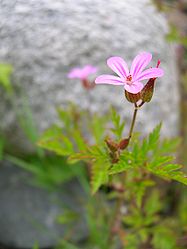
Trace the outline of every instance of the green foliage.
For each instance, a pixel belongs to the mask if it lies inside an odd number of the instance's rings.
[[[79,214],[74,212],[70,210],[65,210],[62,215],[59,215],[57,219],[57,222],[61,224],[65,224],[69,223],[68,224],[73,222],[79,218]]]
[[[13,70],[12,66],[8,64],[0,64],[0,85],[2,85],[5,90],[8,94],[12,94],[13,90],[10,78],[11,78],[11,73],[12,75]]]
[[[7,154],[6,159],[12,162],[13,164],[18,166],[32,173],[34,177],[35,178],[31,178],[31,181],[35,184],[41,187],[43,187],[49,189],[54,189],[61,184],[69,181],[76,177],[77,177],[85,189],[88,189],[88,184],[86,181],[86,173],[85,168],[84,168],[82,163],[79,162],[75,164],[70,166],[67,162],[66,158],[52,155],[46,155],[42,158],[37,155],[35,155],[27,156],[23,158],[19,158],[12,156],[8,155]]]
[[[73,153],[73,145],[68,137],[62,134],[62,128],[59,127],[55,125],[45,131],[38,144],[39,145],[44,148],[52,151],[59,155],[65,156],[70,155]]]
[[[118,115],[114,108],[111,108],[111,120],[113,124],[113,126],[115,127],[111,128],[111,130],[114,134],[116,136],[117,140],[120,140],[122,137],[123,131],[125,126],[125,122],[124,121],[122,122],[119,113]]]
[[[35,242],[33,248],[31,249],[39,249],[39,246],[37,242]]]
[[[3,158],[4,146],[5,142],[4,137],[0,135],[0,162]]]
[[[122,152],[118,163],[113,165],[110,170],[108,174],[116,174],[130,169],[134,169],[139,167],[143,167],[147,171],[162,178],[169,180],[175,180],[187,185],[187,179],[185,174],[180,170],[182,167],[181,165],[173,163],[176,157],[172,156],[167,156],[165,152],[173,151],[174,147],[179,143],[176,139],[168,141],[169,140],[165,140],[161,143],[159,139],[160,137],[160,133],[161,125],[158,125],[149,136],[148,138],[143,140],[142,143],[135,141],[133,142],[132,149],[127,151]]]
[[[109,177],[130,170],[136,170],[141,168],[148,174],[152,174],[168,180],[175,180],[187,185],[187,179],[184,173],[180,170],[182,166],[174,163],[175,157],[167,154],[174,150],[178,144],[177,139],[169,140],[164,140],[160,142],[160,134],[161,124],[158,125],[148,137],[139,142],[140,139],[138,134],[134,135],[128,149],[121,151],[117,151],[117,159],[115,163],[111,162],[110,152],[105,144],[101,141],[104,136],[104,125],[99,125],[103,119],[95,114],[90,122],[90,113],[80,112],[73,106],[66,112],[60,108],[58,111],[62,122],[61,126],[54,125],[43,134],[39,142],[40,146],[64,156],[69,156],[68,162],[74,162],[80,160],[91,163],[91,179],[92,193],[97,192],[101,185],[105,184],[109,181]],[[121,139],[125,123],[120,121],[120,117],[113,108],[109,117],[112,121],[111,132],[115,135],[117,142]],[[82,127],[83,119],[92,129],[97,145],[89,145],[83,135],[84,133]],[[147,187],[147,182],[142,181],[137,187],[137,193],[139,193],[139,197],[137,197],[137,201],[141,204],[141,198],[144,194],[144,191]],[[105,125],[108,122],[104,122]]]
[[[154,230],[153,236],[152,243],[155,249],[176,249],[179,247],[176,247],[176,240],[175,236],[174,231],[171,231],[171,229],[165,226],[164,226],[160,225],[162,226],[157,226]]]
[[[170,32],[167,34],[166,39],[169,42],[175,42],[181,44],[186,47],[187,47],[187,36],[184,36],[180,35],[180,34],[176,26],[172,25],[170,27]]]

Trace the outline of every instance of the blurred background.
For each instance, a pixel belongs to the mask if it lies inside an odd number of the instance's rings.
[[[59,123],[59,117],[67,115],[56,108],[68,108],[70,102],[84,110],[88,109],[93,113],[106,113],[112,104],[129,124],[131,114],[131,104],[126,101],[120,88],[104,86],[96,87],[90,91],[84,90],[78,79],[71,80],[66,77],[68,73],[73,67],[89,64],[98,67],[98,72],[89,79],[93,80],[100,73],[111,73],[106,64],[106,59],[114,55],[123,57],[130,64],[135,55],[142,51],[147,51],[153,54],[152,66],[154,67],[159,59],[165,72],[164,78],[158,80],[153,100],[143,108],[139,114],[136,129],[147,135],[159,122],[163,121],[162,137],[181,137],[181,144],[177,156],[180,163],[187,166],[187,12],[187,0],[117,0],[71,0],[0,0],[0,150],[0,248],[57,248],[71,249],[71,247],[60,244],[61,240],[72,238],[77,243],[86,239],[88,235],[88,229],[85,223],[84,207],[83,203],[89,198],[85,190],[88,184],[85,179],[85,173],[80,163],[72,168],[67,163],[66,158],[49,153],[37,146],[41,132],[55,123]],[[167,187],[171,215],[177,216],[178,209],[183,210],[180,224],[187,232],[187,203],[183,198],[187,191],[176,184]],[[187,233],[179,238],[181,248],[187,248]]]

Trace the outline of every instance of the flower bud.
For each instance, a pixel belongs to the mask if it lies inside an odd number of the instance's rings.
[[[156,78],[153,78],[149,79],[149,80],[144,87],[141,92],[141,98],[143,102],[150,102],[152,98],[154,90],[154,86]]]
[[[125,89],[125,96],[128,101],[132,103],[136,103],[139,99],[140,101],[141,96],[140,92],[136,94],[131,94],[133,93],[127,92]]]
[[[113,141],[110,139],[105,139],[105,141],[107,145],[111,152],[116,152],[118,149],[118,144]]]
[[[89,90],[95,87],[95,83],[93,82],[91,82],[87,79],[82,79],[82,84],[83,88],[86,88],[84,89]]]
[[[128,146],[129,142],[129,138],[124,138],[126,139],[122,139],[119,144],[119,148],[122,150],[123,150]]]

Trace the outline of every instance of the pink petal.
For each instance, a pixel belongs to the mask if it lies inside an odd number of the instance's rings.
[[[72,78],[70,79],[75,78],[80,78],[81,74],[81,69],[79,68],[75,68],[71,70],[68,74],[68,78]]]
[[[97,68],[92,66],[93,65],[86,65],[82,70],[82,78],[87,78],[88,75],[92,74],[97,72]]]
[[[97,69],[98,68],[91,66],[93,65],[87,65],[82,68],[74,68],[69,72],[68,77],[69,78],[76,78],[83,79],[87,78],[90,74],[96,73]]]
[[[125,86],[124,87],[126,91],[131,93],[136,94],[142,90],[143,88],[143,84],[140,82],[136,82],[138,81],[134,82],[132,83],[134,84],[125,84]]]
[[[125,61],[120,57],[112,57],[107,60],[107,65],[118,75],[122,78],[127,78],[125,77],[129,75],[129,70],[127,65]]]
[[[118,76],[108,75],[102,75],[100,76],[95,79],[95,83],[98,84],[105,84],[120,85],[124,85],[124,83],[121,78],[117,77]]]
[[[134,59],[131,66],[130,73],[134,79],[135,77],[136,79],[136,76],[142,72],[144,68],[148,65],[152,58],[152,55],[151,54],[146,52],[141,52],[143,53],[138,54]]]
[[[148,69],[142,72],[141,74],[137,75],[137,77],[133,80],[138,81],[139,81],[152,78],[162,77],[164,74],[164,73],[163,69],[159,68],[151,68],[149,69]]]

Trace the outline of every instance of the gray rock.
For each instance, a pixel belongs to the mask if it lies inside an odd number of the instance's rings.
[[[150,51],[155,58],[151,66],[155,66],[157,59],[161,59],[161,66],[165,71],[165,76],[157,81],[155,94],[152,102],[144,106],[138,116],[138,129],[148,134],[158,122],[163,121],[163,133],[170,136],[178,134],[179,104],[178,81],[174,49],[165,40],[165,35],[168,31],[167,23],[163,14],[159,13],[149,0],[133,0],[129,1],[119,0],[71,0],[52,0],[0,0],[0,62],[11,63],[14,67],[14,81],[22,87],[28,96],[37,126],[41,130],[49,126],[56,118],[56,112],[55,107],[59,105],[65,105],[69,100],[84,108],[89,108],[93,111],[107,111],[112,103],[126,119],[130,120],[132,105],[125,100],[122,88],[113,86],[97,86],[93,91],[87,92],[82,88],[78,80],[67,80],[67,73],[72,67],[93,64],[99,68],[99,73],[111,73],[106,64],[106,59],[113,55],[120,55],[130,63],[134,56],[141,51]],[[3,93],[1,97],[0,114],[2,118],[1,126],[3,130],[14,129],[14,135],[18,134],[14,128],[15,119],[13,111],[9,109]],[[18,137],[19,147],[23,142]]]
[[[57,217],[67,209],[77,213],[81,216],[76,221],[72,223],[73,237],[75,241],[84,239],[87,235],[87,229],[85,223],[82,204],[85,197],[83,191],[78,183],[74,181],[67,184],[58,192],[49,192],[30,185],[29,183],[31,176],[8,163],[4,163],[0,165],[0,221],[0,243],[11,248],[32,248],[37,241],[40,247],[41,248],[54,246],[68,231],[66,225],[57,224]]]

